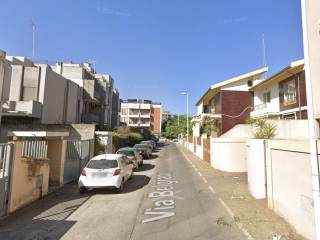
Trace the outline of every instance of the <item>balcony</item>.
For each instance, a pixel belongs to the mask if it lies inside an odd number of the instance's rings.
[[[134,127],[138,127],[140,125],[137,123],[129,123],[128,126]]]
[[[130,111],[129,113],[129,117],[135,118],[139,118],[140,115],[138,111],[137,112],[133,111]]]
[[[143,118],[150,118],[151,116],[151,114],[149,113],[147,114],[140,114],[140,117]]]
[[[270,103],[262,103],[254,106],[253,110],[250,114],[251,117],[254,118],[268,116],[275,116],[279,115],[279,108],[278,104],[277,106]]]
[[[98,114],[88,113],[84,113],[82,117],[82,121],[85,123],[91,123],[89,124],[96,123],[100,123],[100,116]]]
[[[100,85],[99,86],[96,80],[84,80],[84,84],[83,88],[84,90],[83,97],[85,101],[101,102],[105,102],[105,99],[102,99],[102,89]]]
[[[41,118],[42,112],[42,103],[35,101],[30,100],[32,101],[8,101],[3,104],[3,116],[19,116],[37,118]]]

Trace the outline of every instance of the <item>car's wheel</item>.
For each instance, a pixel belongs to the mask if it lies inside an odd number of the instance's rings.
[[[79,193],[83,194],[84,193],[88,190],[86,189],[88,188],[82,187],[79,188]]]
[[[117,192],[120,193],[122,193],[124,188],[124,180],[122,180],[120,185],[118,189],[117,187]]]

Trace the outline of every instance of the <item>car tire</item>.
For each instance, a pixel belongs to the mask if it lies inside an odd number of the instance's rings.
[[[120,185],[119,188],[115,189],[117,190],[117,193],[122,193],[124,188],[124,181],[122,180]]]
[[[79,187],[79,189],[78,189],[80,194],[84,194],[87,190],[87,188],[83,187]]]

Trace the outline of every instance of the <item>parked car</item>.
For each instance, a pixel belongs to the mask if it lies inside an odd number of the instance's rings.
[[[152,154],[152,149],[149,145],[145,144],[135,144],[133,147],[133,148],[138,150],[141,151],[141,154],[143,158],[150,158],[150,157]]]
[[[160,137],[159,139],[159,143],[165,143],[167,139],[163,137]]]
[[[179,142],[179,139],[178,138],[174,138],[172,141],[172,142],[176,142],[174,143]]]
[[[83,193],[89,189],[102,188],[116,188],[118,192],[122,192],[124,187],[125,182],[132,177],[133,173],[133,162],[123,155],[119,154],[105,154],[99,155],[91,159],[83,170],[80,176],[78,184],[79,192]]]
[[[153,135],[149,138],[152,140],[157,144],[159,141],[159,137],[154,135]]]
[[[143,165],[143,159],[140,153],[141,152],[136,149],[127,147],[126,148],[122,148],[120,149],[115,153],[120,154],[127,156],[134,164],[134,168],[138,168],[138,167]]]
[[[151,146],[151,147],[153,151],[156,147],[156,143],[152,140],[145,140],[147,141],[142,141],[141,144],[146,144],[150,146]]]

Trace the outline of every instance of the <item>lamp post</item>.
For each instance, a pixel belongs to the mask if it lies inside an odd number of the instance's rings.
[[[188,139],[189,133],[189,120],[188,122],[189,118],[188,120],[189,114],[189,94],[186,92],[181,92],[182,95],[186,95],[187,113],[187,145],[189,150],[189,143]]]

